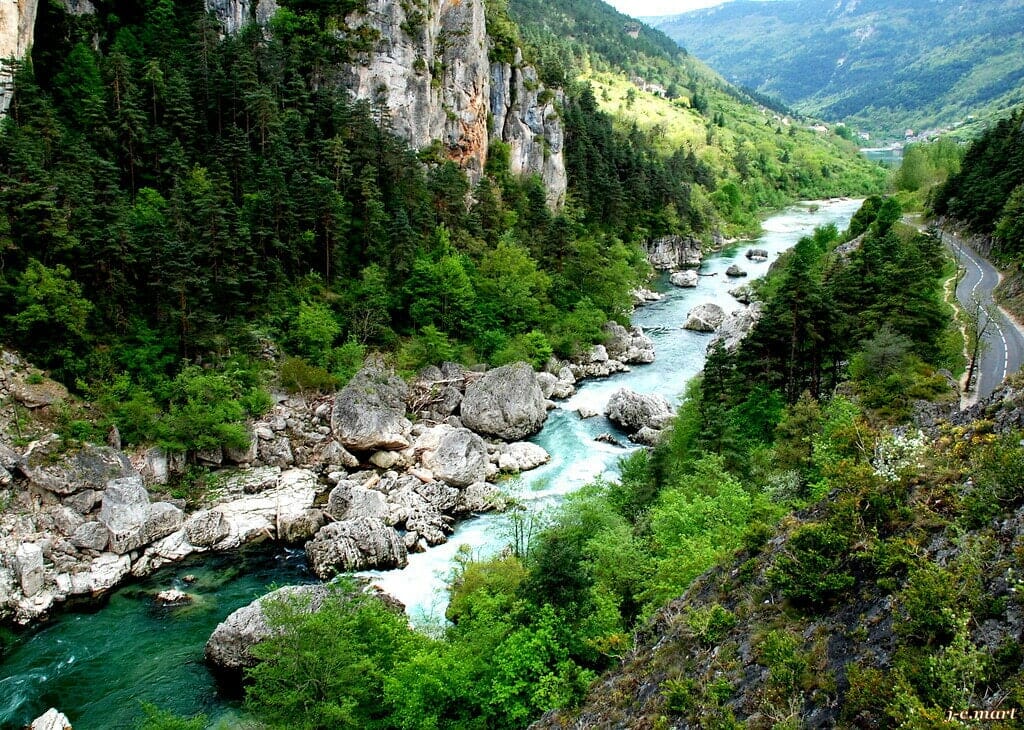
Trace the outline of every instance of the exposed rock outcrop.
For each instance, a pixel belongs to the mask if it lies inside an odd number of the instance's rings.
[[[257,661],[249,652],[250,648],[272,635],[273,629],[267,619],[264,606],[275,601],[288,601],[309,613],[314,613],[320,609],[330,590],[328,586],[319,585],[287,586],[276,590],[231,613],[225,620],[218,625],[206,643],[204,652],[206,661],[221,670],[238,671],[255,665]]]
[[[55,708],[50,708],[42,715],[34,720],[27,730],[71,730],[72,726],[68,718],[62,713]]]
[[[208,12],[213,12],[223,27],[226,33],[235,33],[243,26],[251,22],[255,22],[261,25],[265,25],[277,10],[278,6],[276,0],[206,0],[206,7]]]
[[[694,268],[700,265],[702,258],[702,245],[698,239],[676,235],[670,235],[648,241],[645,245],[648,260],[655,269],[665,271],[671,271],[686,268]]]
[[[461,417],[465,426],[477,432],[512,441],[538,432],[548,416],[545,400],[536,376],[528,364],[520,362],[499,367],[489,371],[481,378],[468,386],[461,407]]]
[[[725,318],[724,310],[716,304],[712,303],[703,303],[691,309],[683,326],[686,329],[701,332],[714,332],[723,322]]]
[[[708,350],[720,344],[728,351],[734,351],[751,330],[760,318],[762,313],[762,306],[760,302],[754,302],[748,306],[732,312],[724,318],[714,337],[708,342]]]

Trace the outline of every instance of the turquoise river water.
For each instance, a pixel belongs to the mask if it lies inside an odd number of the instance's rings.
[[[203,645],[216,625],[234,610],[266,592],[270,586],[312,581],[301,550],[270,546],[165,568],[147,579],[116,590],[103,605],[84,611],[66,610],[42,628],[19,637],[0,663],[0,729],[22,728],[52,705],[62,710],[79,730],[135,727],[144,701],[181,714],[205,713],[219,728],[237,727],[243,720],[237,700],[223,695],[203,662]],[[681,329],[687,313],[695,305],[711,300],[729,311],[740,307],[727,290],[764,275],[777,255],[816,227],[834,222],[842,230],[859,206],[859,201],[845,199],[798,204],[766,220],[758,241],[746,241],[705,260],[697,289],[676,289],[660,278],[657,288],[667,294],[663,300],[637,310],[632,321],[646,329],[655,343],[657,361],[605,379],[584,382],[572,398],[559,404],[534,440],[550,452],[552,461],[510,485],[520,499],[541,510],[600,475],[615,477],[617,462],[629,450],[593,440],[595,435],[616,430],[603,416],[581,421],[574,410],[584,405],[601,412],[613,392],[624,386],[643,393],[658,393],[677,403],[688,381],[703,367],[708,336]],[[412,556],[406,569],[367,574],[407,605],[413,623],[424,626],[441,622],[446,602],[445,581],[460,545],[469,545],[477,556],[501,550],[510,531],[507,517],[495,513],[462,522],[446,544]],[[177,608],[157,608],[152,599],[157,591],[178,586],[197,597],[193,604]],[[769,262],[751,263],[743,255],[752,245],[769,250]],[[734,262],[750,274],[745,280],[727,279],[724,270]],[[195,576],[195,583],[185,584],[184,576]]]

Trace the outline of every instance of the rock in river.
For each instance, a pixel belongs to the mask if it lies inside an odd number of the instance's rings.
[[[725,317],[724,310],[716,304],[712,303],[703,303],[691,309],[683,326],[686,329],[701,332],[714,332],[722,323]]]
[[[333,577],[336,573],[373,568],[387,568],[404,567],[407,563],[407,550],[404,542],[393,527],[388,526],[381,520],[368,517],[332,523],[320,529],[315,538],[306,544],[306,552],[315,574],[322,579]]]
[[[671,406],[663,396],[640,394],[625,388],[621,388],[613,394],[606,407],[605,413],[611,421],[629,433],[635,433],[646,427],[657,429],[662,428],[672,416]]]

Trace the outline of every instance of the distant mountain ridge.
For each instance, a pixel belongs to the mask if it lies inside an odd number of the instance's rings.
[[[901,137],[906,129],[950,128],[974,116],[982,119],[998,115],[1024,100],[1024,1],[1011,0],[780,0],[773,2],[738,0],[715,7],[649,21],[732,81],[781,100],[801,112],[833,120],[844,120],[877,136]]]

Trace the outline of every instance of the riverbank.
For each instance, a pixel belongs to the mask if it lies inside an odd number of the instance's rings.
[[[186,606],[154,613],[151,594],[135,592],[136,587],[158,581],[166,587],[180,584],[187,573],[199,570],[190,563],[168,567],[134,585],[115,591],[106,607],[92,614],[65,614],[15,647],[2,664],[10,687],[18,687],[19,703],[0,715],[0,723],[25,723],[55,703],[81,728],[129,725],[139,713],[134,701],[145,699],[182,714],[231,712],[231,705],[217,695],[215,686],[202,661],[202,648],[210,634],[212,616]],[[757,247],[769,250],[770,258],[763,262],[747,262],[744,246],[705,260],[701,281],[696,289],[675,289],[662,282],[665,298],[638,310],[633,321],[647,331],[658,353],[657,363],[577,385],[577,391],[548,414],[543,430],[529,441],[550,453],[551,460],[508,487],[531,508],[554,504],[601,473],[614,478],[617,461],[630,449],[592,440],[608,430],[625,439],[603,415],[581,420],[576,411],[584,407],[601,413],[613,393],[622,386],[677,402],[688,380],[702,368],[709,335],[680,329],[689,309],[704,301],[716,301],[731,312],[744,306],[727,293],[735,284],[723,275],[728,266],[739,261],[753,279],[765,273],[776,256],[818,225],[834,222],[842,227],[859,205],[858,201],[824,201],[815,213],[805,206],[769,219]],[[506,535],[507,516],[492,514],[459,523],[447,543],[409,556],[406,568],[380,573],[376,579],[408,606],[412,616],[443,616],[444,580],[451,567],[451,557],[464,544],[477,551],[499,549]],[[227,563],[221,584],[197,603],[217,615],[213,626],[238,607],[263,594],[266,588],[246,583],[248,566],[230,565],[234,553],[205,558]],[[119,669],[121,663],[130,662],[131,647],[123,647],[121,637],[143,631],[149,616],[156,616],[171,629],[145,648],[151,672],[142,678]],[[289,555],[293,565],[305,565],[304,553],[267,546],[273,555]],[[310,574],[294,567],[296,580],[280,574],[273,583],[309,581]],[[235,583],[248,586],[234,605],[226,597]],[[78,704],[82,684],[103,690]],[[115,602],[132,616],[110,611]],[[56,702],[62,696],[72,698],[72,702]]]

